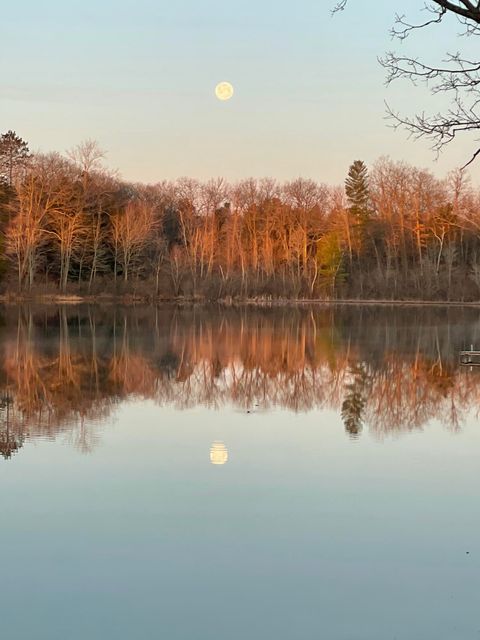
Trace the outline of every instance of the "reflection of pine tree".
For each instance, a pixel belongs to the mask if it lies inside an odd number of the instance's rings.
[[[24,440],[24,435],[11,430],[10,425],[10,407],[13,402],[12,397],[5,395],[0,398],[0,453],[4,459],[8,459],[22,447]]]
[[[361,432],[363,424],[363,414],[366,403],[366,395],[368,388],[368,376],[364,363],[359,363],[352,366],[350,370],[352,381],[345,386],[346,392],[342,405],[341,414],[347,432],[353,437],[357,436]]]

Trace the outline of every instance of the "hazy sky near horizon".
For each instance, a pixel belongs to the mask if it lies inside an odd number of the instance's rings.
[[[329,12],[335,0],[174,0],[69,0],[27,0],[2,7],[0,130],[13,129],[30,143],[31,149],[64,151],[86,138],[96,139],[107,152],[107,164],[127,179],[150,182],[187,175],[202,178],[222,175],[233,180],[252,175],[289,179],[300,175],[331,183],[341,182],[352,160],[360,158],[369,163],[383,155],[429,168],[441,176],[470,157],[476,141],[470,136],[447,148],[437,163],[427,141],[412,142],[403,131],[392,131],[385,120],[385,100],[405,114],[442,107],[422,90],[401,82],[387,89],[384,85],[384,71],[376,60],[385,50],[402,47],[429,60],[439,60],[446,51],[455,51],[465,43],[456,39],[461,27],[453,17],[444,26],[416,34],[403,46],[388,37],[395,10],[391,3],[351,0],[348,10],[332,18]],[[215,84],[223,79],[234,83],[235,97],[228,102],[219,102],[214,95]],[[404,0],[401,11],[413,17],[418,16],[423,0]],[[471,173],[480,177],[478,165]]]

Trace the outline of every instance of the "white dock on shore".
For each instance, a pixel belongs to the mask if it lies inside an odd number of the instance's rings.
[[[459,357],[460,365],[476,366],[480,366],[480,351],[471,349],[472,350],[466,350],[460,351]]]

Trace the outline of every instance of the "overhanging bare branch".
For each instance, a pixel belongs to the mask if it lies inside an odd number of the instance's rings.
[[[435,63],[426,62],[416,57],[401,55],[392,51],[385,54],[379,61],[386,71],[386,85],[400,79],[407,80],[415,85],[422,84],[435,96],[440,94],[449,95],[451,99],[449,107],[445,111],[432,114],[421,113],[410,117],[402,116],[387,106],[387,116],[397,127],[401,125],[415,138],[424,137],[431,141],[433,149],[437,155],[446,144],[450,143],[462,134],[480,131],[480,60],[471,60],[459,52],[447,54],[445,60]],[[412,32],[432,28],[441,23],[449,15],[455,16],[465,28],[463,35],[480,35],[480,1],[474,2],[467,0],[434,0],[424,5],[423,10],[431,14],[428,19],[418,23],[410,22],[404,14],[396,14],[391,32],[391,36],[403,42]],[[349,0],[342,0],[333,8],[333,13],[345,10]],[[480,154],[480,150],[476,150],[465,166],[471,164]]]

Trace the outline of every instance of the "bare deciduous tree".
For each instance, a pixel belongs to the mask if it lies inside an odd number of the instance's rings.
[[[146,246],[150,237],[154,232],[156,225],[153,207],[145,202],[131,202],[126,206],[124,211],[113,216],[111,220],[112,226],[112,236],[115,255],[116,270],[119,265],[122,269],[124,282],[127,282],[132,269],[136,266],[138,266],[137,261],[142,251]]]

